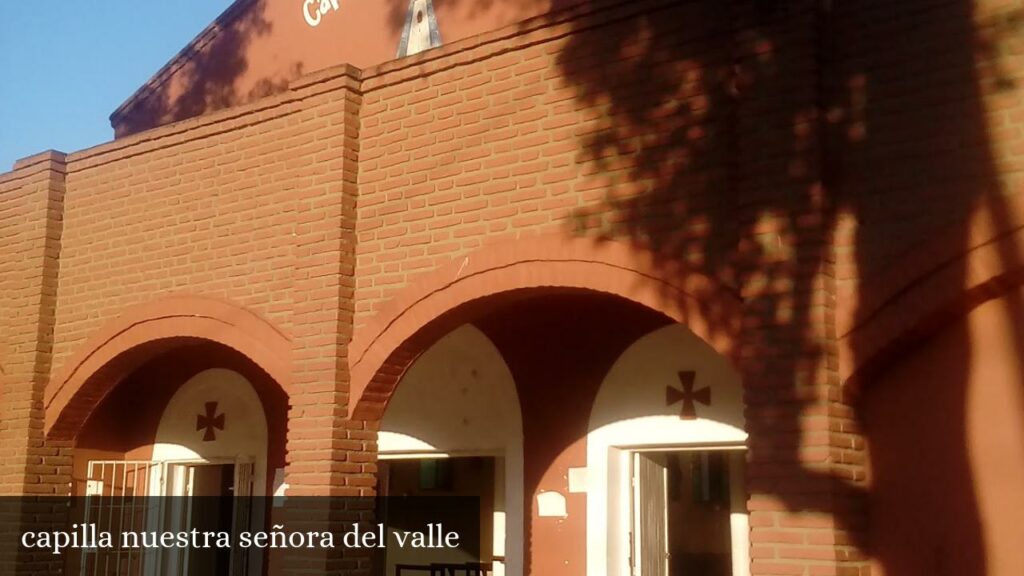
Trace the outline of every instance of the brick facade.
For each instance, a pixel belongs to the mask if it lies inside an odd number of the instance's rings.
[[[49,152],[23,160],[0,178],[0,379],[0,493],[62,493],[67,485],[75,430],[51,428],[89,401],[78,361],[121,337],[110,333],[128,311],[185,295],[214,301],[252,315],[281,336],[255,363],[286,367],[278,382],[290,395],[287,478],[293,494],[370,494],[376,481],[376,420],[404,369],[465,305],[491,293],[548,286],[587,287],[637,301],[688,325],[736,362],[746,383],[752,570],[753,575],[864,576],[872,572],[865,551],[870,470],[855,394],[845,381],[873,363],[937,309],[953,318],[968,286],[953,273],[954,288],[923,310],[892,310],[905,292],[924,284],[924,301],[950,287],[927,288],[935,267],[1016,228],[1020,99],[999,86],[1016,78],[1017,48],[956,51],[953,46],[1000,46],[1001,11],[957,2],[772,3],[648,1],[578,5],[414,56],[362,70],[346,65],[303,76],[281,93],[65,155]],[[963,219],[984,192],[1000,192],[990,235],[967,233]],[[156,312],[131,323],[157,340],[183,336]],[[912,255],[922,240],[951,228],[959,231],[947,242]],[[248,325],[223,319],[225,342]],[[1014,263],[1005,261],[988,279],[1009,273]],[[211,323],[236,314],[210,310]]]

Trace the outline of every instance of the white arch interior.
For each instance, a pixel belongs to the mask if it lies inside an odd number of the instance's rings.
[[[520,403],[512,375],[499,351],[483,332],[470,325],[463,325],[445,336],[420,356],[403,376],[382,418],[378,440],[378,448],[381,459],[463,456],[494,456],[500,464],[496,470],[495,515],[495,554],[505,557],[504,573],[517,576],[523,574],[523,438]]]
[[[228,463],[251,463],[253,467],[253,495],[266,495],[268,431],[265,413],[258,394],[246,378],[234,371],[219,368],[206,370],[194,376],[179,388],[168,403],[159,424],[153,449],[153,460],[161,462]],[[199,429],[199,418],[207,418],[207,406],[215,402],[213,417],[223,416],[223,427],[212,429],[212,438],[207,436],[205,428]]]
[[[697,447],[739,447],[745,444],[741,378],[727,360],[684,326],[674,324],[653,332],[637,340],[617,360],[602,383],[592,408],[587,443],[586,491],[587,495],[587,575],[629,575],[631,503],[630,453],[639,450]],[[667,402],[667,388],[680,389],[680,371],[695,371],[695,389],[710,388],[710,405],[696,404],[697,418],[681,419],[681,404]],[[748,524],[745,514],[734,514],[731,522],[735,540],[745,541]],[[749,566],[749,548],[741,546],[733,549],[733,565]]]

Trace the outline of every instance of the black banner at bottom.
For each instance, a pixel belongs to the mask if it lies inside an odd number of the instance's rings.
[[[244,576],[316,574],[368,574],[382,576],[485,576],[502,560],[494,555],[494,512],[482,510],[477,497],[433,496],[362,498],[358,497],[140,497],[122,494],[72,498],[38,497],[0,497],[0,574],[99,576]]]

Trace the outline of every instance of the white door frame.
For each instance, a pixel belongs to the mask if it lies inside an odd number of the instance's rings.
[[[738,475],[740,470],[730,464],[728,471],[730,492],[729,496],[732,576],[750,576],[750,567],[749,514],[746,509],[746,499],[745,478]],[[639,547],[635,534],[636,530],[633,524],[635,513],[632,507],[638,499],[639,486],[634,485],[633,480],[635,473],[633,460],[635,455],[644,452],[671,453],[686,452],[705,452],[716,451],[745,453],[748,449],[745,445],[737,443],[710,445],[704,445],[691,443],[656,447],[644,446],[631,449],[623,447],[624,456],[629,462],[630,483],[626,485],[629,489],[630,509],[630,525],[626,527],[627,531],[625,537],[632,553]]]
[[[647,450],[668,451],[673,450],[744,449],[747,437],[746,433],[730,425],[710,420],[682,420],[675,416],[649,416],[610,424],[589,433],[587,443],[587,574],[597,576],[631,576],[630,557],[630,537],[632,492],[631,485],[631,454],[636,451]],[[734,576],[749,576],[749,534],[747,514],[736,518],[733,530],[734,567],[739,567],[741,571],[734,570]]]
[[[254,467],[250,465],[248,478],[240,473],[245,464],[253,464],[253,459],[244,456],[240,456],[233,459],[220,457],[208,458],[194,458],[160,461],[164,471],[162,475],[166,480],[170,480],[173,466],[184,466],[188,476],[181,488],[185,488],[183,493],[167,493],[172,487],[172,483],[168,481],[163,482],[161,495],[175,497],[191,497],[194,478],[194,466],[218,466],[229,465],[233,466],[232,499],[241,492],[239,488],[243,482],[253,483],[252,475]],[[232,519],[231,532],[233,540],[242,530],[250,530],[262,520],[262,513],[248,519],[249,526],[237,526],[238,517],[237,500],[232,504]],[[189,548],[164,550],[170,555],[173,563],[188,566]],[[262,552],[254,549],[249,552],[249,562],[253,568],[246,573],[261,574]],[[192,506],[189,498],[185,512],[185,526],[191,525]],[[230,554],[229,574],[235,574],[236,554]],[[160,526],[164,526],[165,511],[161,510]],[[184,527],[171,527],[177,531]]]
[[[521,523],[523,503],[522,492],[522,455],[520,446],[518,462],[507,456],[505,450],[473,450],[442,452],[378,452],[378,459],[384,461],[398,461],[468,457],[489,457],[504,465],[495,467],[494,486],[495,503],[501,494],[505,512],[494,511],[492,515],[492,554],[505,560],[496,563],[492,576],[504,576],[514,574],[509,568],[509,564],[518,566],[518,558],[514,555],[522,547],[516,545],[516,541],[509,539],[516,536],[517,517]]]
[[[504,570],[508,576],[523,576],[525,522],[524,469],[522,415],[517,389],[511,373],[497,348],[483,332],[469,324],[464,324],[441,338],[416,359],[403,376],[383,416],[377,438],[378,457],[383,460],[397,458],[436,458],[466,456],[488,456],[504,458],[503,482],[498,493],[503,493],[505,538],[502,543],[505,560]],[[501,519],[495,518],[496,533]]]
[[[671,324],[641,337],[624,351],[609,370],[594,399],[588,427],[585,478],[587,498],[587,576],[630,576],[630,548],[629,537],[631,492],[630,453],[637,450],[682,449],[746,445],[742,379],[727,359],[682,324]],[[681,379],[684,371],[696,374],[693,391],[708,389],[705,400],[696,399],[688,414],[681,411],[680,398],[673,401],[672,390],[678,396],[685,388]],[[736,546],[749,556],[749,544]],[[749,568],[749,560],[742,560],[733,564]]]

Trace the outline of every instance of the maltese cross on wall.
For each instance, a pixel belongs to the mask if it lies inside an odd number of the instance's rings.
[[[196,429],[198,431],[206,429],[202,440],[205,442],[216,440],[215,429],[223,431],[225,426],[225,413],[217,414],[217,408],[218,402],[214,401],[205,403],[205,414],[197,414]]]
[[[681,385],[681,390],[670,386],[666,387],[666,406],[671,406],[681,401],[682,403],[680,414],[681,419],[688,420],[697,419],[696,402],[710,407],[711,401],[711,391],[709,387],[705,387],[695,390],[695,381],[696,375],[695,371],[679,371],[678,375]]]

